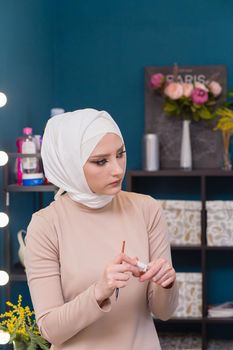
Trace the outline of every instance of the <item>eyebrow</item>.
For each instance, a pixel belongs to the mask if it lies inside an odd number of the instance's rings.
[[[111,155],[109,154],[97,154],[99,155],[94,155],[90,157],[91,159],[94,158],[107,157]],[[124,148],[124,144],[122,144],[122,146],[116,151],[118,152]]]

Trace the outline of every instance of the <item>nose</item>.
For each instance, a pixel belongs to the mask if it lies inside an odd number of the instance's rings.
[[[111,175],[115,177],[119,177],[123,175],[124,171],[124,167],[123,169],[122,164],[121,166],[116,158],[114,161],[113,159],[111,170]]]

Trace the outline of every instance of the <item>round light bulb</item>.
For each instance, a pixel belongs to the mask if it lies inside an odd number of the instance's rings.
[[[0,345],[4,345],[8,343],[10,339],[10,334],[7,332],[3,332],[5,331],[0,330]]]
[[[8,161],[8,156],[6,152],[2,151],[0,151],[0,166],[4,166]]]
[[[6,106],[5,105],[7,102],[7,98],[5,94],[1,92],[0,93],[0,107]]]
[[[9,218],[7,214],[3,212],[0,212],[0,227],[4,227],[8,225],[9,221]]]
[[[9,280],[9,276],[7,272],[2,270],[0,270],[0,286],[3,286],[7,284]]]

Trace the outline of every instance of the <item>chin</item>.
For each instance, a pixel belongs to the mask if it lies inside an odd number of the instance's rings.
[[[109,195],[113,196],[117,194],[121,191],[121,186],[120,186],[116,188],[112,188],[105,191],[100,194],[104,195]]]

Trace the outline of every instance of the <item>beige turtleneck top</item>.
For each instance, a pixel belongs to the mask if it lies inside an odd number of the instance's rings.
[[[166,226],[159,204],[149,196],[121,191],[114,198],[111,203],[102,208],[96,209],[91,209],[71,200],[66,193],[47,207],[34,214],[27,230],[25,258],[26,271],[32,300],[41,334],[52,344],[51,349],[58,350],[160,350],[160,345],[151,314],[164,321],[171,316],[177,306],[178,292],[176,282],[171,289],[165,289],[152,282],[139,282],[137,278],[131,276],[127,286],[120,291],[117,302],[114,295],[101,307],[97,304],[94,293],[94,286],[107,264],[111,261],[120,253],[122,241],[125,240],[125,252],[128,256],[135,257],[146,263],[161,257],[171,261],[170,249]]]

